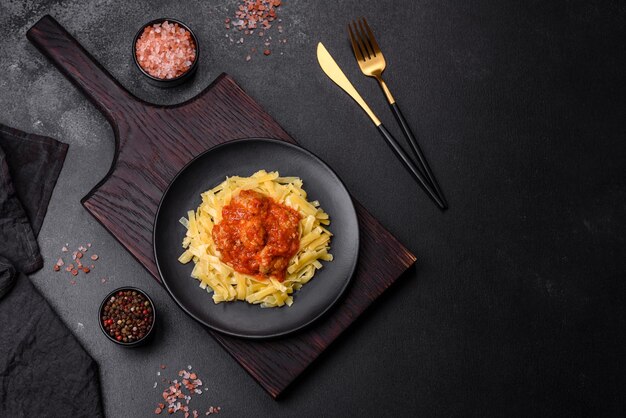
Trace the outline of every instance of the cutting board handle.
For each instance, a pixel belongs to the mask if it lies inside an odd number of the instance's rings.
[[[115,115],[122,112],[132,113],[134,105],[138,104],[138,100],[116,81],[82,46],[75,38],[70,35],[51,15],[45,15],[27,31],[26,37],[45,55],[76,85],[80,88],[99,109],[111,120],[120,119]]]

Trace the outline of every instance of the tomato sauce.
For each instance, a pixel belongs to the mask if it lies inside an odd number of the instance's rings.
[[[221,260],[241,273],[263,278],[273,277],[280,281],[284,280],[289,261],[298,251],[300,243],[298,227],[300,215],[297,211],[275,201],[271,198],[257,192],[249,190],[243,190],[236,196],[222,210],[222,221],[214,226],[212,233],[212,237],[221,255]]]

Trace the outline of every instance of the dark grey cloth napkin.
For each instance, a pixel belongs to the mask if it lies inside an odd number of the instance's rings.
[[[18,271],[28,274],[40,269],[43,264],[36,238],[41,228],[51,195],[64,162],[68,146],[51,138],[22,132],[0,124],[0,254],[13,263]]]
[[[67,151],[67,146],[51,138],[28,134],[0,125],[0,417],[103,417],[97,365],[63,323],[24,273],[31,273],[41,268],[43,263],[36,240]]]
[[[0,377],[0,417],[103,417],[97,364],[86,352],[25,275],[17,272],[7,260],[0,257],[0,281],[14,281],[10,290],[0,301]]]

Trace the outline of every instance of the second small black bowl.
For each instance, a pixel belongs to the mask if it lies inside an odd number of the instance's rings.
[[[148,82],[153,85],[160,87],[173,87],[179,85],[192,78],[197,69],[200,55],[200,50],[198,40],[193,31],[185,24],[177,19],[165,18],[159,18],[151,21],[143,25],[138,31],[133,39],[132,48],[132,55],[136,66],[143,75],[147,77]],[[146,27],[156,24],[165,22],[165,21],[177,24],[189,32],[195,45],[196,53],[194,61],[186,72],[174,78],[169,79],[159,78],[151,75],[141,66],[137,59],[136,48],[137,41],[141,36]]]
[[[109,293],[102,301],[98,310],[98,322],[103,333],[109,340],[119,345],[126,347],[135,347],[140,346],[147,342],[152,335],[156,324],[156,311],[154,303],[147,293],[137,288],[128,286],[118,288]],[[149,305],[152,310],[152,322],[146,334],[141,339],[131,342],[127,342],[119,341],[109,334],[105,328],[102,318],[105,305],[111,298],[117,295],[120,291],[133,291],[143,296],[149,303]]]

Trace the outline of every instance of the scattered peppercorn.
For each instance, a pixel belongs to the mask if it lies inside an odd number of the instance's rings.
[[[134,290],[121,290],[109,298],[105,304],[101,313],[101,319],[103,327],[110,336],[120,342],[127,343],[135,342],[144,338],[150,330],[153,324],[153,308],[147,298],[141,293]]]

